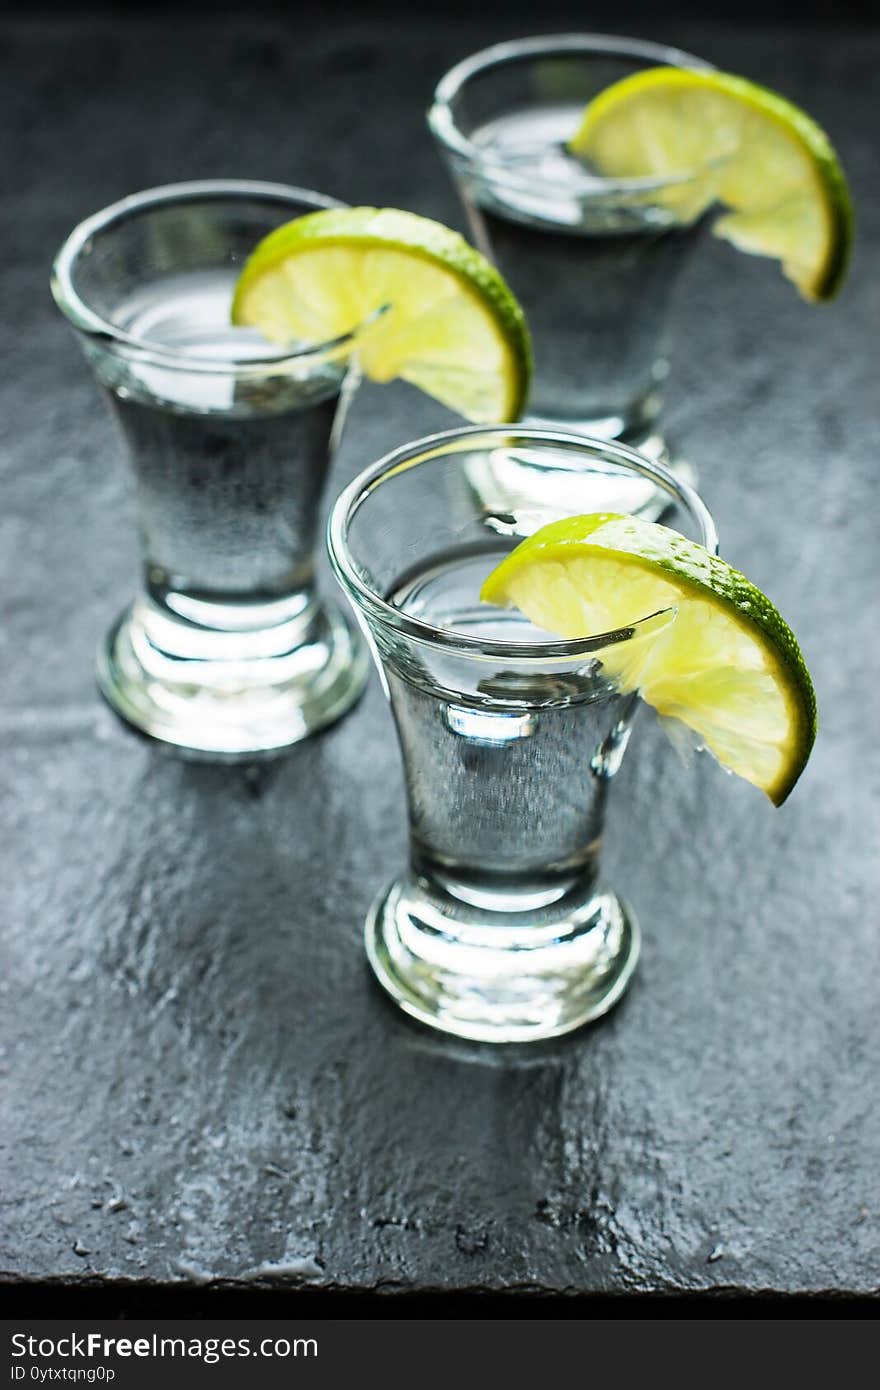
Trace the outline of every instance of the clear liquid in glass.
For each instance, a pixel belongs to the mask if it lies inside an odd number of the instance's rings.
[[[535,345],[535,372],[526,420],[576,429],[595,438],[623,440],[639,447],[650,436],[660,414],[667,364],[669,300],[678,275],[700,233],[700,224],[682,226],[650,198],[615,195],[564,147],[580,124],[583,106],[565,104],[512,111],[468,132],[486,164],[455,165],[475,241],[495,263],[524,307]]]
[[[403,752],[410,817],[412,869],[418,877],[460,901],[491,912],[525,912],[589,895],[597,873],[607,783],[619,764],[628,738],[635,697],[617,693],[595,660],[585,659],[581,667],[527,666],[502,659],[482,661],[470,687],[451,689],[456,669],[425,647],[416,658],[411,651],[405,662],[385,659],[385,673]],[[486,548],[478,554],[451,552],[404,576],[389,598],[398,609],[435,625],[479,639],[515,643],[554,640],[536,628],[520,613],[478,603],[481,582],[506,551]]]
[[[101,359],[101,380],[125,436],[136,473],[147,592],[155,603],[191,619],[205,618],[210,604],[212,625],[233,628],[264,625],[266,605],[282,608],[292,616],[310,600],[319,509],[344,367],[335,362],[294,375],[284,372],[251,377],[233,372],[199,372],[114,356]],[[117,307],[115,324],[129,335],[200,360],[259,359],[278,351],[255,330],[230,325],[234,269],[169,274],[147,284]]]

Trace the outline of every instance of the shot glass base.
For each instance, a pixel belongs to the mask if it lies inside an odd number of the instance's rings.
[[[642,516],[648,520],[661,520],[670,508],[670,496],[647,477],[606,465],[599,459],[586,461],[577,470],[560,468],[555,476],[531,464],[528,449],[508,448],[477,455],[466,463],[467,480],[476,498],[487,510],[515,516],[521,521],[520,533],[526,534],[558,516],[607,512]],[[689,462],[673,456],[663,436],[655,431],[637,442],[625,441],[652,463],[659,463],[669,469],[678,480],[694,487],[697,479],[696,471]],[[527,423],[545,428],[577,429],[577,425],[534,418]],[[588,436],[587,421],[582,432]]]
[[[484,913],[475,913],[473,923],[463,918],[464,904],[456,904],[455,920],[436,911],[436,906],[412,879],[398,879],[378,896],[367,917],[365,936],[368,960],[378,981],[404,1012],[430,1027],[468,1040],[503,1043],[536,1041],[567,1033],[606,1013],[622,997],[636,966],[640,948],[640,931],[631,910],[609,891],[598,892],[550,926],[523,926],[511,918],[487,927]]]
[[[148,602],[140,598],[125,612],[100,645],[97,658],[97,678],[100,691],[116,713],[133,728],[195,760],[240,761],[276,754],[338,719],[357,700],[365,684],[370,662],[359,632],[337,604],[325,601],[317,605],[306,626],[296,624],[295,635],[282,627],[255,634],[214,633],[193,629],[193,655],[183,657],[175,643],[162,644],[162,626]]]

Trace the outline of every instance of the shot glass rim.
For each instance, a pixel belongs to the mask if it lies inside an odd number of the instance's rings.
[[[238,179],[207,179],[183,181],[155,186],[121,198],[81,220],[66,237],[53,261],[49,285],[56,305],[76,330],[149,364],[201,374],[228,374],[231,370],[244,375],[265,375],[267,369],[277,369],[285,364],[344,358],[354,345],[359,328],[320,343],[248,357],[227,356],[207,358],[154,343],[150,339],[129,334],[91,308],[73,286],[73,267],[89,238],[133,214],[166,204],[199,199],[209,200],[258,198],[275,199],[280,203],[301,202],[312,206],[315,211],[348,206],[342,201],[310,189],[269,181]]]
[[[498,42],[469,55],[447,70],[436,85],[427,116],[429,129],[442,147],[481,171],[495,184],[533,191],[539,182],[541,187],[553,186],[552,182],[520,177],[501,162],[486,157],[486,153],[461,132],[453,114],[452,102],[468,81],[483,71],[518,59],[568,53],[589,55],[606,53],[654,60],[659,64],[710,72],[714,65],[685,50],[673,46],[626,36],[586,32],[570,32],[561,34],[538,35]],[[642,194],[688,183],[705,172],[702,167],[673,175],[608,179],[591,175],[589,187],[568,190],[571,197],[592,203],[608,197]]]
[[[497,445],[514,437],[524,444],[559,445],[591,455],[609,458],[665,485],[667,491],[685,505],[702,533],[701,545],[717,554],[718,540],[714,520],[699,494],[664,466],[615,441],[605,441],[570,432],[512,424],[470,425],[428,435],[392,450],[357,475],[338,496],[328,518],[326,540],[331,565],[338,580],[357,611],[411,640],[474,657],[506,658],[522,662],[579,658],[631,638],[637,629],[670,610],[664,609],[643,616],[625,627],[572,640],[518,643],[474,637],[426,622],[391,605],[362,580],[352,562],[348,538],[349,524],[374,489],[393,475],[446,454],[468,452],[472,440],[493,437]]]

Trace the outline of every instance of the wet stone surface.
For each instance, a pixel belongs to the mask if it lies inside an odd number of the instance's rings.
[[[365,909],[405,853],[402,790],[395,738],[376,683],[346,721],[274,765],[223,770],[166,757],[118,726],[93,689],[93,648],[135,582],[132,485],[86,367],[48,300],[50,255],[75,220],[133,189],[187,177],[239,174],[310,185],[349,200],[405,205],[460,225],[462,217],[421,122],[430,85],[453,59],[524,26],[434,22],[384,33],[362,21],[289,35],[277,21],[121,30],[109,20],[3,24],[2,122],[14,204],[4,262],[1,557],[2,569],[2,1082],[0,1266],[8,1280],[205,1285],[213,1281],[331,1290],[518,1289],[543,1292],[870,1291],[878,1289],[878,1151],[877,744],[868,727],[879,677],[872,593],[876,593],[876,281],[869,268],[880,230],[870,187],[878,42],[869,33],[780,32],[640,26],[805,102],[830,129],[851,168],[862,229],[848,290],[824,311],[802,304],[773,268],[711,243],[681,284],[668,420],[718,520],[724,553],[768,590],[799,634],[816,680],[823,731],[792,803],[779,812],[703,758],[687,769],[645,715],[611,795],[605,866],[639,913],[646,942],[629,997],[607,1021],[555,1044],[496,1051],[435,1038],[392,1011],[369,981],[360,944]],[[379,453],[450,418],[406,389],[366,389],[355,404],[330,490]]]

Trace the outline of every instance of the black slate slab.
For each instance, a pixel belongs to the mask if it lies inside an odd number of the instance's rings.
[[[50,255],[75,220],[133,189],[187,177],[243,175],[308,184],[351,201],[405,205],[461,226],[461,215],[422,124],[432,83],[450,62],[496,37],[542,28],[539,22],[338,19],[321,23],[267,19],[119,24],[112,17],[4,22],[0,114],[7,185],[3,304],[0,719],[3,1092],[0,1267],[12,1285],[94,1287],[123,1302],[175,1284],[184,1300],[214,1285],[311,1291],[318,1307],[378,1290],[564,1294],[876,1293],[880,1284],[878,1160],[877,604],[877,340],[880,215],[874,158],[880,39],[873,30],[727,28],[654,21],[639,28],[783,90],[826,123],[848,164],[861,218],[850,286],[831,308],[803,305],[772,267],[712,244],[691,268],[678,299],[678,343],[667,418],[718,520],[724,553],[768,589],[801,637],[818,688],[822,736],[797,793],[781,813],[704,759],[686,770],[645,716],[612,797],[606,863],[639,912],[646,942],[635,987],[609,1020],[553,1045],[495,1051],[436,1038],[399,1017],[369,982],[359,943],[365,907],[406,850],[396,743],[376,682],[348,720],[271,767],[225,769],[181,764],[119,727],[94,693],[92,649],[135,582],[132,487],[87,370],[47,296]],[[356,403],[330,492],[380,452],[449,418],[405,389],[366,389]],[[580,7],[552,27],[582,24]]]

